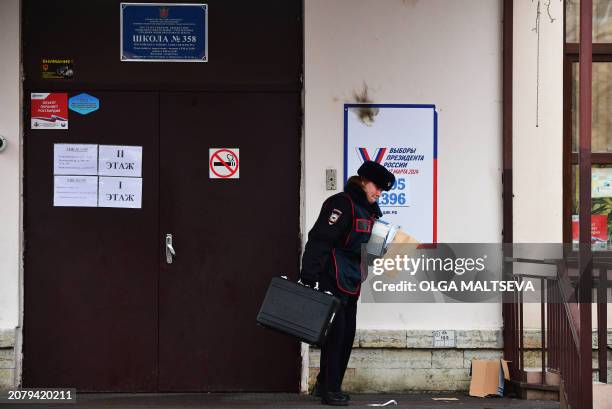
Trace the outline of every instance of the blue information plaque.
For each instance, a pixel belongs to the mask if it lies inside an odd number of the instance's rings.
[[[120,3],[120,55],[121,61],[155,62],[208,62],[208,6],[204,4],[133,3]]]

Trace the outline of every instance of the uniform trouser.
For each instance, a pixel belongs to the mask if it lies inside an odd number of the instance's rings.
[[[339,392],[341,387],[343,378],[347,367],[350,356],[355,335],[356,326],[357,298],[351,298],[345,303],[343,303],[335,318],[325,343],[321,349],[320,370],[317,379],[318,383],[323,391],[334,392]]]

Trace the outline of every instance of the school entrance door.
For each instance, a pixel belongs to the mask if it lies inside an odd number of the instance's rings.
[[[24,64],[25,224],[23,387],[75,387],[79,392],[270,391],[299,391],[300,343],[256,326],[255,317],[271,277],[285,274],[295,278],[299,265],[299,242],[301,2],[284,0],[252,5],[236,1],[209,1],[210,41],[215,43],[216,57],[205,64],[121,63],[114,39],[91,54],[87,37],[76,34],[85,28],[105,39],[118,35],[119,1],[93,0],[89,2],[59,1],[44,2],[24,1],[23,18]],[[58,181],[54,171],[54,147],[59,144],[142,147],[142,207],[61,206],[54,202]],[[69,98],[85,92],[99,100],[99,109],[86,114],[69,111],[68,129],[36,129],[31,126],[31,93],[66,93]],[[211,178],[210,149],[238,149],[239,178]],[[40,73],[40,59],[60,55],[74,58],[75,79],[42,80]],[[267,43],[254,60],[251,45],[235,37],[238,28]],[[39,35],[46,30],[61,30],[54,38]]]

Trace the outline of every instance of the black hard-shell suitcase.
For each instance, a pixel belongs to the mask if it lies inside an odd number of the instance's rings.
[[[257,322],[263,326],[297,338],[306,343],[319,346],[324,343],[329,329],[340,306],[340,301],[331,294],[316,290],[283,278],[274,277],[270,284],[257,317]]]

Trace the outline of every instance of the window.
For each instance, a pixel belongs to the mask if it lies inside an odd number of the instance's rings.
[[[612,43],[612,2],[609,0],[593,0],[593,43]],[[566,0],[566,43],[579,43],[579,0]]]
[[[612,250],[612,0],[593,0],[593,44],[592,127],[592,181],[591,186],[592,208],[592,242],[594,250]],[[579,67],[578,63],[579,13],[579,0],[566,0],[565,34],[564,95],[564,164],[565,171],[564,176],[564,242],[570,242],[577,239],[577,217],[579,209],[578,158],[579,123]]]

